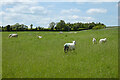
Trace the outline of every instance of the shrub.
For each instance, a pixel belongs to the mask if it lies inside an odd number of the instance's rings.
[[[92,28],[93,29],[102,29],[107,27],[104,25],[99,25]]]

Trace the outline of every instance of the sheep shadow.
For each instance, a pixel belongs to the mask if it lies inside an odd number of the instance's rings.
[[[77,52],[74,50],[68,50],[68,52],[64,52],[66,56],[67,55],[72,54],[73,55],[77,55]]]

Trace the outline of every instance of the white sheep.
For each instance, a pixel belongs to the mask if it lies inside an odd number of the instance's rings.
[[[78,32],[73,32],[76,33]]]
[[[62,34],[63,32],[61,30],[59,34]]]
[[[42,36],[38,36],[38,38],[42,38]]]
[[[18,34],[9,34],[8,38],[9,36],[9,38],[14,37],[18,37]]]
[[[99,43],[103,43],[104,41],[104,44],[107,40],[105,37],[104,39],[100,39],[99,42]]]
[[[75,50],[76,41],[73,41],[73,43],[65,43],[64,46],[64,51],[66,54],[66,50],[68,53],[68,50]]]
[[[93,45],[94,44],[96,43],[96,39],[94,37],[92,41],[93,41]]]

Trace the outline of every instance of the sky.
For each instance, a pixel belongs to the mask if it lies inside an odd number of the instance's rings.
[[[0,19],[3,19],[1,20],[0,21],[0,26],[4,26],[9,24],[12,25],[16,23],[24,24],[28,26],[31,24],[33,24],[33,27],[38,27],[38,26],[47,28],[51,22],[55,22],[56,23],[60,21],[60,20],[64,20],[66,23],[71,22],[69,23],[82,22],[84,23],[89,22],[100,22],[108,26],[117,26],[118,24],[118,6],[119,6],[117,1],[115,2],[80,2],[76,1],[72,2],[73,1],[69,2],[35,2],[25,1],[27,2],[22,1],[18,2],[11,2],[8,0],[8,2],[1,2],[2,5],[0,5]]]

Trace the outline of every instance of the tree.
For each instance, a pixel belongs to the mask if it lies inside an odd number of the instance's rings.
[[[35,29],[37,32],[38,27],[36,27]]]
[[[56,28],[58,30],[64,30],[66,26],[64,20],[59,20],[61,21],[57,23]]]
[[[30,25],[32,31],[33,24]]]
[[[28,30],[28,26],[24,25],[25,30]]]
[[[14,28],[16,28],[14,29],[18,31],[20,29],[21,25],[18,23],[15,24],[11,26]]]
[[[4,31],[4,27],[2,25],[2,31]]]
[[[7,31],[10,31],[10,25],[7,25],[6,27]]]
[[[26,25],[22,24],[21,25],[21,30],[23,31],[24,30],[24,26]]]
[[[2,31],[2,27],[0,25],[0,33]]]
[[[93,29],[102,29],[106,27],[105,25],[99,25],[92,28]]]
[[[53,30],[55,26],[55,24],[56,23],[52,22],[49,24],[49,29],[50,27],[52,31]]]

